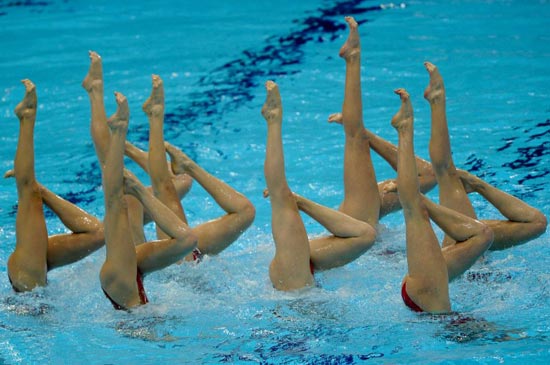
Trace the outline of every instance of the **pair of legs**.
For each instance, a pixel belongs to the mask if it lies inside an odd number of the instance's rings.
[[[426,62],[425,66],[430,76],[430,82],[423,95],[431,105],[432,126],[430,148],[431,163],[417,156],[416,161],[420,192],[425,193],[431,190],[435,185],[439,183],[440,203],[476,219],[476,215],[467,194],[475,192],[481,195],[498,210],[507,219],[483,219],[482,221],[494,231],[494,241],[489,250],[500,250],[528,242],[544,233],[547,225],[547,219],[540,211],[521,200],[491,185],[479,178],[463,170],[456,169],[452,157],[445,108],[445,93],[443,80],[438,70],[433,64]],[[401,209],[395,180],[387,180],[378,184],[381,202],[380,207],[380,217]],[[366,130],[371,148],[397,170],[397,146],[367,130]],[[328,121],[342,123],[342,115],[338,113],[330,116]],[[453,240],[447,236],[444,241],[444,246],[453,245]]]
[[[452,158],[451,148],[446,115],[446,97],[443,79],[435,65],[425,61],[425,67],[430,76],[430,82],[424,93],[424,97],[430,104],[432,125],[429,151],[433,168],[439,187],[439,196],[440,204],[462,213],[472,218],[477,218],[476,214],[468,197],[468,192],[476,192],[480,194],[494,206],[507,220],[481,220],[494,231],[494,240],[490,250],[500,250],[524,243],[537,237],[546,231],[547,219],[540,211],[517,198],[494,187],[475,176],[464,171],[457,170]],[[453,244],[454,240],[447,236],[442,244],[446,247]]]
[[[188,227],[171,209],[158,199],[130,172],[124,169],[124,155],[129,116],[128,102],[121,93],[115,93],[117,104],[117,112],[106,122],[111,131],[102,175],[105,200],[105,217],[104,221],[106,250],[106,259],[101,269],[100,278],[102,288],[117,308],[127,309],[146,303],[146,297],[142,292],[141,277],[170,265],[182,259],[196,247],[197,238]],[[136,246],[130,231],[130,218],[125,194],[130,195],[139,201],[163,233],[163,238]]]
[[[376,237],[376,227],[379,219],[380,199],[377,188],[376,178],[370,155],[369,140],[363,124],[360,69],[361,65],[361,49],[357,22],[351,17],[345,17],[349,27],[349,35],[339,54],[346,62],[346,75],[343,107],[340,123],[344,125],[345,137],[344,164],[344,198],[338,211],[325,207],[291,192],[286,181],[282,140],[282,103],[277,85],[269,80],[266,84],[267,99],[262,109],[262,113],[267,122],[268,128],[267,146],[264,172],[271,202],[272,212],[272,230],[276,248],[275,256],[270,266],[270,277],[275,288],[283,290],[291,290],[310,285],[313,281],[313,270],[325,270],[344,265],[356,259],[372,246]],[[333,235],[309,240],[299,212],[303,211],[326,228]]]
[[[435,204],[420,193],[413,143],[413,112],[408,93],[403,88],[395,91],[401,97],[401,107],[390,123],[398,132],[398,142],[397,183],[399,187],[399,197],[405,219],[408,272],[403,281],[403,296],[406,303],[408,297],[414,303],[410,307],[433,313],[445,313],[451,310],[448,283],[468,269],[488,248],[492,244],[493,233],[485,224],[449,208]],[[455,243],[442,249],[431,225],[430,217]]]
[[[313,268],[318,269],[328,269],[341,266],[355,259],[373,245],[376,235],[374,228],[369,224],[337,210],[331,209],[292,193],[286,179],[282,138],[282,105],[278,87],[273,81],[266,81],[267,97],[262,109],[262,114],[267,123],[267,141],[264,173],[271,203],[272,217],[272,232],[275,243],[275,256],[270,265],[269,273],[273,286],[280,290],[294,290],[313,285]],[[300,210],[306,213],[326,228],[333,235],[309,240],[306,230],[299,212]]]
[[[89,97],[91,108],[91,134],[99,163],[102,169],[104,167],[110,139],[110,132],[107,123],[107,117],[104,102],[104,87],[102,61],[100,56],[95,52],[89,51],[90,63],[90,68],[82,84],[83,88],[87,91]],[[130,223],[130,233],[137,244],[145,242],[146,240],[143,228],[144,224],[151,222],[151,218],[144,210],[139,201],[130,195],[126,195],[125,198],[129,207]],[[186,175],[172,175],[177,194],[181,198],[189,191],[192,181],[190,177]],[[125,150],[129,157],[133,158],[138,161],[144,161],[147,165],[148,156],[141,151],[130,146]]]
[[[37,286],[44,286],[47,281],[47,271],[62,266],[78,261],[103,246],[104,242],[103,225],[98,219],[71,203],[58,196],[37,182],[35,177],[34,134],[37,106],[37,99],[35,85],[29,80],[23,80],[26,89],[24,99],[15,107],[15,112],[20,122],[19,136],[13,170],[7,173],[6,177],[15,177],[18,194],[18,206],[16,220],[16,247],[8,261],[8,274],[14,290],[21,292],[31,290]],[[43,209],[44,204],[52,210],[72,233],[48,236]]]
[[[148,116],[150,125],[149,146],[149,153],[142,151],[127,142],[126,147],[127,154],[151,175],[153,193],[185,222],[187,222],[180,196],[174,182],[180,177],[186,177],[195,181],[205,189],[227,214],[193,227],[192,231],[198,238],[197,248],[201,254],[215,255],[221,252],[237,239],[252,223],[255,217],[255,209],[251,202],[243,195],[221,180],[210,174],[179,149],[164,141],[163,130],[164,106],[164,93],[162,80],[157,76],[153,76],[153,88],[150,98],[145,102],[143,109]],[[187,261],[196,258],[197,253],[186,256]],[[163,237],[163,231],[157,229],[158,238]],[[166,152],[170,157],[170,164],[167,163]]]
[[[397,188],[397,183],[396,179],[390,179],[379,182],[377,186],[379,197],[379,219],[391,213],[401,210],[401,205],[399,199]],[[397,146],[375,134],[366,128],[365,131],[368,139],[370,148],[374,151],[390,164],[393,169],[397,171]],[[414,156],[416,161],[419,185],[420,192],[424,194],[430,191],[438,184],[430,162],[425,160],[418,156]],[[329,122],[342,124],[342,113],[334,113],[329,116]]]
[[[343,125],[345,133],[344,174],[344,199],[340,207],[341,211],[376,227],[380,217],[400,209],[395,180],[390,180],[377,184],[376,177],[370,154],[371,148],[383,157],[395,168],[397,163],[397,147],[370,132],[364,127],[362,113],[363,113],[362,102],[360,63],[361,49],[357,22],[351,17],[346,17],[350,30],[348,38],[340,51],[340,56],[346,61],[346,74],[344,100],[342,112],[329,115],[329,122],[335,122]],[[428,191],[435,186],[435,180],[430,163],[417,157],[421,181],[422,192]]]
[[[151,176],[152,190],[156,196],[185,222],[187,222],[181,200],[189,190],[193,179],[197,181],[214,199],[226,213],[225,215],[193,227],[193,232],[199,239],[197,247],[201,253],[213,255],[221,252],[237,239],[252,223],[255,217],[255,208],[249,200],[230,186],[207,172],[176,147],[165,143],[163,134],[164,102],[164,90],[161,78],[155,75],[153,79],[153,89],[150,97],[142,107],[149,119],[150,129],[149,152],[143,151],[126,141],[124,152]],[[100,163],[105,160],[106,142],[110,136],[106,121],[105,108],[103,102],[103,80],[101,58],[94,52],[90,52],[91,65],[90,70],[83,84],[89,93],[92,111],[92,135]],[[131,231],[137,245],[146,241],[142,226],[152,221],[148,211],[133,197],[127,195],[126,199],[129,207]],[[170,165],[166,159],[166,151],[171,157]],[[162,230],[157,230],[159,237],[163,237]],[[193,260],[193,255],[189,254],[186,259]]]

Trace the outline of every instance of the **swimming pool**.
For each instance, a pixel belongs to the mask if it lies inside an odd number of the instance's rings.
[[[103,56],[108,115],[115,110],[113,91],[121,91],[128,97],[132,114],[129,139],[144,148],[147,137],[147,122],[139,107],[150,92],[150,74],[157,73],[164,77],[167,106],[165,138],[183,148],[204,167],[250,197],[258,209],[255,223],[237,242],[217,257],[208,257],[199,265],[175,266],[148,276],[145,284],[151,303],[130,314],[114,311],[101,292],[97,275],[105,254],[103,249],[79,263],[50,272],[48,287],[23,295],[14,295],[7,279],[6,262],[14,244],[14,223],[17,194],[12,180],[2,180],[0,187],[0,364],[51,364],[274,363],[342,364],[363,363],[417,364],[508,363],[545,364],[550,357],[550,275],[547,264],[550,242],[548,233],[528,244],[500,252],[493,252],[449,288],[454,309],[477,320],[467,326],[410,312],[402,303],[398,289],[406,267],[403,218],[399,213],[383,218],[381,237],[373,249],[351,265],[317,275],[318,287],[297,294],[273,291],[266,271],[273,252],[269,221],[269,203],[262,198],[265,124],[258,111],[266,96],[262,83],[270,77],[280,84],[285,111],[284,139],[289,185],[298,192],[329,206],[337,206],[341,199],[343,134],[339,127],[325,123],[328,115],[342,107],[344,64],[336,55],[346,35],[343,16],[353,14],[361,23],[365,125],[388,140],[397,140],[388,122],[400,104],[391,90],[406,86],[415,106],[417,154],[427,156],[429,109],[421,95],[428,80],[421,62],[429,60],[438,65],[446,81],[448,114],[455,162],[501,188],[516,195],[549,215],[550,202],[544,189],[549,174],[550,113],[548,87],[550,71],[549,3],[542,1],[409,1],[383,7],[375,1],[180,1],[160,0],[153,6],[144,2],[122,5],[103,1],[27,1],[23,7],[0,3],[0,70],[2,131],[1,168],[11,169],[19,125],[12,111],[24,92],[19,80],[28,76],[38,86],[39,110],[36,131],[36,174],[42,183],[100,217],[103,203],[100,177],[89,134],[89,104],[80,84],[88,68],[87,49],[96,50]],[[217,215],[217,209],[197,184],[183,202],[191,225]],[[374,160],[379,180],[394,176],[391,170],[379,159]],[[497,214],[483,200],[473,199],[481,217]],[[48,223],[51,232],[60,232],[63,226],[50,216]],[[307,228],[314,234],[322,230],[306,219]]]

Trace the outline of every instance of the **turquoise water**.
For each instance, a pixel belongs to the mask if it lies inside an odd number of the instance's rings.
[[[292,189],[324,204],[336,207],[342,198],[343,130],[326,122],[327,116],[341,107],[345,65],[336,55],[347,34],[342,16],[352,14],[361,22],[365,126],[393,141],[397,140],[388,122],[400,104],[391,90],[406,86],[415,106],[417,154],[427,156],[429,108],[421,96],[428,79],[421,63],[427,59],[438,65],[446,81],[449,126],[457,165],[518,196],[549,215],[550,203],[545,189],[550,169],[549,154],[550,3],[543,1],[411,1],[381,7],[374,1],[181,1],[136,2],[123,5],[104,1],[0,2],[0,64],[1,168],[12,168],[19,124],[12,111],[23,95],[22,78],[31,78],[38,87],[39,109],[36,131],[36,175],[43,184],[100,217],[103,213],[101,183],[89,134],[89,101],[80,84],[89,67],[87,52],[90,48],[103,55],[108,115],[115,110],[113,91],[121,91],[128,97],[132,114],[129,139],[145,148],[148,125],[140,107],[151,90],[150,74],[159,73],[166,83],[166,139],[180,146],[207,169],[249,196],[257,208],[256,222],[237,242],[217,257],[208,257],[199,265],[174,266],[147,277],[145,284],[151,303],[130,314],[113,310],[101,291],[97,274],[105,255],[104,249],[73,265],[50,272],[48,287],[15,296],[6,277],[6,262],[15,244],[14,225],[17,196],[13,180],[2,180],[0,187],[0,364],[133,364],[194,363],[341,364],[366,363],[411,364],[441,363],[446,364],[546,364],[550,357],[550,276],[547,263],[550,244],[548,233],[524,246],[490,254],[450,287],[453,309],[477,320],[467,326],[410,312],[402,303],[398,289],[406,267],[403,217],[398,213],[383,218],[380,239],[372,250],[349,266],[316,275],[318,287],[298,294],[273,291],[266,271],[274,250],[269,225],[269,204],[261,197],[265,184],[262,171],[266,128],[259,111],[266,95],[262,83],[270,77],[280,84],[285,110],[284,136],[288,179]],[[197,184],[183,202],[191,225],[219,215],[220,211]],[[494,217],[498,213],[479,198],[473,201],[481,217]],[[379,180],[395,176],[381,159],[374,160]],[[62,224],[48,214],[49,232],[63,232]],[[309,232],[322,233],[321,228],[306,219]]]

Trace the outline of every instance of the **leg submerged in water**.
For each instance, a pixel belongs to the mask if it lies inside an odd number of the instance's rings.
[[[403,282],[402,295],[406,304],[415,310],[421,310],[433,313],[440,313],[449,312],[451,308],[448,289],[448,276],[446,264],[437,239],[430,222],[428,212],[420,194],[415,161],[413,138],[413,112],[408,93],[403,89],[399,89],[395,92],[400,96],[401,102],[400,110],[392,119],[391,123],[398,133],[398,171],[397,183],[399,187],[399,196],[405,218],[406,230],[406,241],[408,272]]]
[[[341,122],[344,128],[345,134],[344,163],[344,199],[340,208],[342,212],[368,223],[375,229],[378,223],[380,207],[380,197],[378,191],[375,173],[370,154],[369,140],[363,124],[362,98],[360,73],[361,61],[361,55],[360,40],[357,22],[351,17],[345,17],[349,27],[349,35],[339,54],[346,62],[346,77]]]
[[[424,93],[424,98],[429,102],[431,110],[431,134],[429,146],[430,158],[437,180],[439,188],[439,196],[440,204],[444,206],[468,216],[472,218],[477,218],[470,201],[458,175],[452,156],[449,134],[446,115],[446,109],[445,90],[443,80],[437,67],[429,62],[425,62],[424,65],[429,74],[430,80],[428,85]],[[453,240],[447,236],[444,240],[443,247],[453,244]]]
[[[36,87],[30,80],[26,79],[22,81],[25,87],[25,96],[15,109],[15,113],[20,122],[20,128],[13,173],[15,177],[18,194],[18,206],[16,218],[16,246],[14,251],[9,257],[7,266],[9,278],[15,291],[29,291],[38,286],[46,286],[48,235],[43,210],[43,203],[40,189],[35,177],[34,138],[34,129],[36,117],[37,105]]]
[[[313,285],[313,277],[310,267],[310,251],[308,237],[294,197],[287,183],[285,169],[282,136],[282,103],[278,87],[273,81],[267,81],[265,85],[267,93],[266,100],[262,108],[262,114],[267,123],[267,133],[266,154],[264,166],[264,173],[271,203],[271,213],[272,232],[275,245],[275,256],[270,264],[269,273],[272,284],[276,289],[288,291]]]

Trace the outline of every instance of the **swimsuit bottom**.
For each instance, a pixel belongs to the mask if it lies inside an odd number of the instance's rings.
[[[148,303],[148,299],[145,292],[143,284],[143,277],[142,273],[141,273],[138,268],[137,273],[136,280],[138,288],[138,292],[140,299],[141,304],[143,305]],[[116,310],[128,310],[125,307],[115,302],[107,293],[103,288],[104,295],[109,299],[113,306]]]
[[[201,261],[204,255],[198,248],[194,248],[196,249],[193,249],[192,254],[193,261],[197,262],[198,264]]]
[[[423,312],[422,308],[419,307],[409,296],[406,290],[406,281],[404,281],[402,285],[401,291],[401,295],[404,302],[407,307],[416,312]]]

